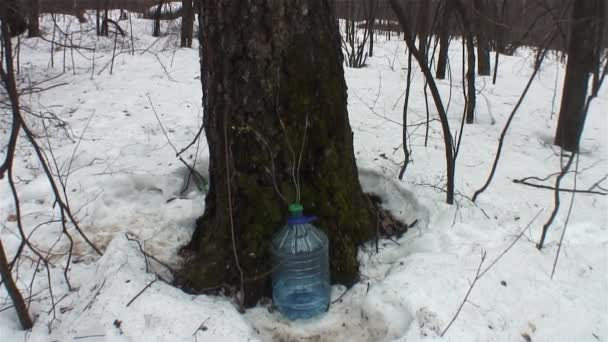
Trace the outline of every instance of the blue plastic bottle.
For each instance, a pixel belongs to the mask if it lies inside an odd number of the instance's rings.
[[[330,291],[328,241],[327,237],[322,231],[311,224],[315,217],[303,217],[303,207],[299,204],[291,204],[289,208],[289,216],[287,224],[272,238],[273,273],[272,277],[273,289],[273,301],[278,310],[290,319],[310,318],[328,310],[330,299]]]

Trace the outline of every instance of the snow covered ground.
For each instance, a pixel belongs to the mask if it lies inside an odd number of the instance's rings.
[[[0,341],[375,341],[608,341],[608,203],[604,195],[576,194],[555,275],[551,280],[552,266],[572,195],[562,194],[562,208],[550,230],[545,248],[540,252],[534,247],[553,206],[553,192],[512,183],[514,179],[530,176],[544,177],[560,170],[559,150],[551,144],[557,120],[565,66],[551,57],[544,64],[511,127],[495,179],[474,205],[469,199],[487,178],[502,128],[532,71],[531,51],[522,50],[514,57],[501,57],[497,85],[487,77],[478,77],[477,123],[465,126],[456,172],[457,205],[446,205],[443,191],[445,163],[440,123],[431,122],[428,145],[424,147],[424,126],[411,127],[412,162],[403,181],[396,180],[403,157],[400,145],[406,59],[403,41],[377,39],[376,54],[363,69],[345,69],[349,95],[349,114],[355,138],[355,151],[364,190],[378,194],[395,217],[417,224],[398,240],[380,240],[378,254],[373,243],[360,251],[362,280],[350,290],[335,285],[329,312],[316,319],[290,322],[265,304],[239,315],[228,297],[191,296],[155,278],[170,276],[165,266],[144,257],[134,239],[141,241],[145,251],[171,267],[179,267],[178,249],[189,241],[195,219],[202,214],[204,194],[187,181],[188,170],[177,160],[154,113],[154,109],[172,143],[180,150],[196,135],[202,116],[197,49],[177,49],[179,24],[163,23],[163,32],[172,33],[158,39],[150,36],[152,22],[133,18],[135,54],[131,55],[130,39],[118,37],[115,61],[111,66],[115,38],[95,38],[88,23],[81,27],[74,18],[58,16],[58,27],[73,32],[72,41],[94,50],[51,49],[48,42],[38,39],[21,39],[19,80],[22,88],[55,77],[37,87],[51,89],[22,96],[22,103],[40,112],[53,112],[68,125],[47,124],[48,140],[40,120],[28,115],[28,124],[41,134],[40,142],[50,156],[51,149],[61,173],[66,174],[69,201],[83,230],[105,253],[100,258],[73,232],[76,242],[69,278],[73,291],[69,290],[62,273],[69,245],[57,221],[49,185],[28,143],[22,137],[15,166],[25,228],[33,243],[50,256],[50,278],[30,252],[18,263],[17,279],[36,322],[32,330],[24,333],[3,287],[0,291]],[[608,91],[605,85],[591,107],[584,134],[576,184],[578,189],[587,189],[608,173]],[[0,183],[0,235],[11,259],[19,244],[12,196],[6,180]],[[453,132],[458,129],[463,106],[459,42],[453,42],[450,53],[453,82],[449,112]],[[415,71],[408,124],[426,121],[422,76]],[[208,155],[204,139],[183,156],[206,175]],[[480,277],[459,314],[443,338],[439,337],[459,308],[480,266]],[[6,152],[9,114],[0,114],[1,158]],[[450,81],[438,81],[445,103],[450,95]],[[53,27],[50,17],[44,18],[45,37],[52,37]],[[573,173],[564,178],[563,188],[574,187]],[[514,247],[493,263],[516,239]],[[119,22],[130,33],[128,21]],[[429,96],[431,115],[436,114]],[[553,185],[554,175],[545,184]]]

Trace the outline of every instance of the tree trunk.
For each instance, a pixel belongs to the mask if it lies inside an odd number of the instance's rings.
[[[108,36],[109,34],[109,25],[108,21],[109,17],[109,0],[106,0],[105,3],[104,13],[104,17],[102,22],[102,26],[101,28],[103,37],[104,36]]]
[[[36,37],[40,36],[39,23],[39,13],[40,11],[39,0],[29,0],[28,19],[28,37],[33,38],[31,37]]]
[[[369,13],[368,17],[369,19],[368,23],[369,35],[369,42],[368,55],[369,57],[373,57],[374,36],[375,30],[375,25],[376,15],[378,8],[378,0],[370,0],[369,3]]]
[[[182,0],[182,12],[181,35],[181,47],[192,47],[193,32],[194,18],[193,4],[193,0]]]
[[[374,235],[376,228],[376,214],[372,204],[360,187],[353,149],[353,136],[348,119],[342,54],[338,29],[329,0],[259,1],[246,2],[202,0],[202,34],[201,81],[203,85],[204,126],[210,153],[209,172],[210,186],[205,202],[205,213],[199,220],[188,249],[193,253],[178,277],[180,285],[195,291],[215,287],[240,286],[241,274],[244,279],[245,305],[253,305],[263,296],[270,296],[269,274],[272,268],[270,257],[270,238],[285,221],[289,202],[301,202],[307,213],[318,216],[318,224],[328,235],[330,242],[330,264],[332,281],[350,286],[358,279],[357,247]]]
[[[475,79],[475,53],[471,23],[470,19],[467,16],[466,8],[462,0],[455,0],[453,4],[461,19],[463,30],[463,36],[466,43],[467,66],[466,79],[467,80],[466,103],[465,107],[466,113],[466,123],[470,124],[474,123],[474,116],[476,104]]]
[[[595,64],[600,62],[597,57],[596,35],[603,31],[605,5],[604,0],[575,0],[572,15],[571,33],[568,50],[568,59],[557,129],[554,143],[567,151],[578,152],[579,144],[586,116],[585,105],[587,94],[590,73],[594,71]]]
[[[101,24],[101,13],[100,15],[101,9],[101,0],[97,0],[96,5],[96,33],[99,37],[100,36],[102,35]]]
[[[428,52],[427,41],[429,33],[428,23],[429,11],[429,1],[425,0],[421,0],[419,5],[419,9],[417,21],[418,25],[417,34],[419,42],[419,50],[424,56],[426,61],[428,58]]]
[[[0,277],[4,283],[7,292],[12,301],[23,329],[27,330],[32,329],[33,323],[28,311],[25,301],[14,281],[9,267],[1,241],[0,242]]]
[[[443,0],[443,10],[440,28],[439,29],[439,51],[437,63],[436,78],[439,79],[445,79],[446,71],[447,67],[448,53],[450,40],[449,33],[449,28],[451,12],[451,4],[453,0]]]
[[[487,13],[485,4],[483,0],[474,0],[473,4],[475,8],[472,15],[474,16],[475,20],[477,44],[477,57],[478,73],[479,75],[488,76],[491,74],[490,57],[490,50],[487,36],[489,32],[489,25],[486,24],[487,19],[484,18],[488,15]]]
[[[2,2],[6,2],[7,7],[6,10],[7,14],[4,20],[8,21],[7,22],[11,37],[15,37],[24,32],[28,27],[25,19],[23,15],[23,10],[21,5],[21,1],[15,0],[1,0]]]
[[[158,5],[154,14],[153,25],[153,29],[152,36],[155,37],[160,37],[161,22],[162,8],[164,4],[164,0],[159,0],[159,1]]]
[[[2,38],[2,55],[0,58],[5,62],[0,64],[0,72],[2,76],[1,82],[6,90],[9,98],[13,116],[12,131],[16,133],[11,135],[11,141],[8,142],[8,148],[7,155],[11,155],[11,145],[15,146],[17,141],[18,133],[21,126],[21,116],[19,110],[19,96],[18,96],[13,63],[13,57],[12,44],[10,36],[12,35],[11,19],[14,19],[16,1],[2,1],[0,4],[0,31]],[[23,329],[28,330],[32,328],[33,324],[23,297],[12,277],[11,269],[7,261],[5,252],[0,239],[0,277],[8,294],[12,301]],[[0,176],[4,175],[7,170],[9,182],[12,182],[12,169],[13,157],[6,161],[8,162],[0,167]],[[3,68],[6,64],[6,70]]]

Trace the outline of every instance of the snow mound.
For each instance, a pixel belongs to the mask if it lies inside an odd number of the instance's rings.
[[[245,341],[251,336],[251,329],[249,325],[227,299],[221,297],[197,296],[190,295],[157,279],[154,274],[146,272],[148,266],[136,243],[119,234],[109,244],[102,258],[96,263],[89,266],[87,272],[80,273],[88,276],[77,280],[79,289],[76,293],[69,294],[58,306],[58,318],[49,325],[52,329],[51,340],[65,341],[87,337],[87,341],[194,341],[194,336],[205,341]],[[37,323],[33,335],[40,331],[42,339],[45,326]]]

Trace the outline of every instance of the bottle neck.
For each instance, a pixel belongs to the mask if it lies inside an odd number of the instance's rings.
[[[305,216],[301,215],[297,217],[292,217],[291,215],[288,219],[287,224],[290,226],[300,225],[307,224],[316,220],[318,218],[314,216]]]

